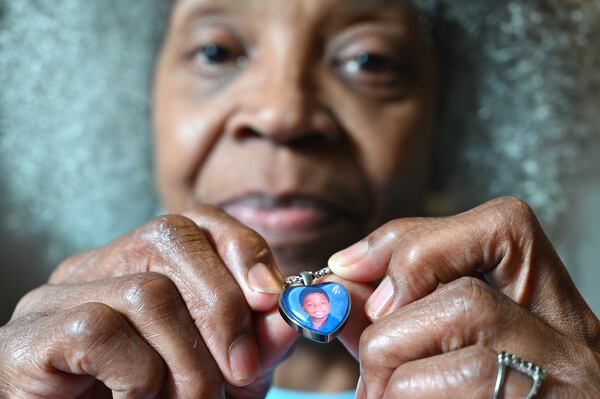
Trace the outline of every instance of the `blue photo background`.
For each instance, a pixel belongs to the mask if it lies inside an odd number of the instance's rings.
[[[325,291],[329,299],[330,305],[330,315],[342,323],[346,317],[349,311],[349,296],[347,290],[340,284],[332,282],[328,282],[313,285],[310,287],[320,288]],[[302,291],[309,287],[301,286],[294,286],[285,290],[281,299],[281,304],[287,315],[305,328],[315,331],[313,328],[308,316],[301,308],[300,300],[299,298]],[[319,330],[320,333],[328,334],[334,331],[337,327],[326,330]]]

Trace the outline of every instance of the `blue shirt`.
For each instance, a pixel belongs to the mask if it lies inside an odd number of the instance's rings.
[[[311,328],[316,331],[327,334],[331,333],[335,328],[339,326],[340,321],[331,315],[329,315],[326,320],[325,323],[318,328],[314,328],[311,321]]]
[[[272,387],[268,393],[265,399],[354,399],[355,391],[348,391],[333,393],[323,393],[300,391],[285,389],[277,387]]]

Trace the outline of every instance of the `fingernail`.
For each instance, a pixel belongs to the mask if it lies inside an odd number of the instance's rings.
[[[249,269],[247,279],[248,277],[248,283],[251,289],[257,292],[261,293],[278,294],[282,292],[283,288],[283,283],[275,277],[275,276],[265,264],[261,263],[257,263]]]
[[[386,276],[382,281],[377,289],[373,293],[365,305],[365,309],[368,316],[372,319],[378,319],[384,317],[389,312],[390,304],[391,304],[394,292],[394,288],[389,276]]]
[[[231,371],[233,378],[241,384],[249,384],[257,377],[259,373],[258,352],[254,341],[249,335],[244,335],[237,338],[231,345],[229,349],[229,362]]]
[[[361,376],[358,381],[357,387],[355,393],[355,399],[365,399],[367,398],[365,386]]]
[[[359,261],[367,255],[369,248],[368,241],[363,240],[335,254],[329,258],[328,262],[328,266],[333,268],[340,267],[348,267],[353,265]]]

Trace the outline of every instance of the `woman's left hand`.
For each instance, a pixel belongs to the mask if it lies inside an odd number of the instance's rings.
[[[355,245],[333,256],[329,264],[335,274],[351,281],[366,282],[383,279],[366,304],[365,311],[373,323],[361,335],[359,349],[361,377],[357,397],[458,398],[491,398],[497,373],[497,352],[505,351],[532,362],[548,371],[538,398],[600,398],[600,323],[579,293],[532,211],[524,202],[513,198],[499,198],[458,216],[446,218],[399,219],[388,223]],[[524,398],[531,386],[531,378],[515,371],[508,371],[502,398]]]

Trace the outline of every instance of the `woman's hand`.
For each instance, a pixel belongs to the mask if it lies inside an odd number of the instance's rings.
[[[207,398],[220,397],[225,388],[231,397],[262,397],[268,388],[273,369],[292,345],[296,335],[280,317],[276,310],[282,279],[267,245],[261,237],[216,208],[204,207],[184,216],[175,215],[159,217],[104,247],[67,259],[50,278],[50,283],[31,292],[21,300],[10,322],[0,329],[0,392],[9,397],[76,398],[85,393],[95,397],[108,393],[99,380],[118,398]]]
[[[456,217],[433,219],[399,219],[386,224],[362,241],[332,257],[329,265],[337,275],[357,283],[383,279],[365,305],[365,311],[374,323],[363,332],[360,341],[361,382],[358,388],[359,397],[462,398],[491,398],[497,370],[496,359],[498,351],[506,351],[545,368],[548,373],[538,397],[585,398],[600,398],[600,323],[583,300],[529,207],[515,198],[500,198]],[[511,370],[507,377],[504,392],[506,398],[523,398],[531,386],[530,378]]]

